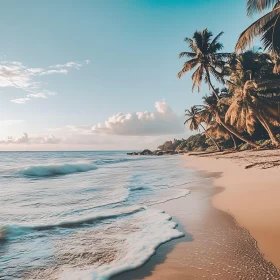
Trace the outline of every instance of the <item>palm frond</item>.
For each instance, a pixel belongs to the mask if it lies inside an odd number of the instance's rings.
[[[256,13],[259,12],[261,13],[262,12],[267,8],[271,8],[272,6],[278,2],[278,0],[248,0],[247,3],[247,15],[250,16],[251,16]]]
[[[263,29],[266,24],[274,18],[278,16],[280,12],[280,7],[277,7],[277,8],[263,16],[252,24],[244,31],[241,34],[236,45],[235,50],[237,53],[239,50],[243,51],[249,46],[251,45],[255,37],[260,35],[263,33]]]
[[[194,59],[192,59],[184,63],[184,65],[182,69],[178,74],[178,78],[180,79],[184,73],[188,72],[189,71],[195,67],[198,63],[198,61],[195,57]]]
[[[203,67],[201,64],[201,67],[200,65],[194,73],[193,72],[192,79],[193,83],[192,90],[193,92],[196,85],[198,89],[198,92],[200,92],[201,84],[201,82],[203,78]]]
[[[194,40],[187,37],[183,40],[185,41],[189,44],[189,48],[195,53],[198,53],[199,49]]]
[[[194,58],[198,55],[196,53],[188,52],[182,52],[179,54],[179,58],[185,57]]]
[[[210,72],[214,77],[217,81],[222,82],[223,84],[225,83],[224,79],[222,75],[223,74],[219,72],[212,66],[209,67]]]
[[[222,126],[216,122],[212,121],[207,127],[206,132],[208,134],[212,137],[216,139],[222,139],[228,140],[230,137],[230,135],[226,129]]]
[[[203,42],[202,33],[200,31],[196,31],[193,36],[194,41],[196,46],[201,50],[203,49]]]
[[[262,32],[261,42],[262,40],[264,46],[264,50],[268,50],[270,52],[274,52],[280,54],[280,35],[279,37],[280,31],[280,12],[279,10],[279,14],[271,19],[262,29],[263,33]]]
[[[209,47],[209,51],[211,52],[215,52],[221,50],[223,48],[223,44],[222,44],[219,42],[218,41],[220,38],[224,33],[225,32],[220,32],[212,41]]]

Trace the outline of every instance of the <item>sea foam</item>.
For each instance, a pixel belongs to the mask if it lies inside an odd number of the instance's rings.
[[[155,252],[156,248],[160,245],[170,240],[184,236],[183,233],[176,229],[177,224],[171,220],[171,217],[167,214],[160,210],[154,209],[148,209],[135,215],[141,215],[141,220],[136,225],[142,229],[140,230],[126,235],[124,247],[126,251],[122,253],[122,257],[117,259],[108,265],[104,265],[94,268],[85,268],[81,269],[77,268],[64,268],[59,277],[60,280],[107,280],[113,275],[142,266]]]

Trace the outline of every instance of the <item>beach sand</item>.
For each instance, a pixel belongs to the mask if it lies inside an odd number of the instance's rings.
[[[280,269],[280,168],[280,150],[264,150],[262,151],[247,151],[221,155],[221,154],[197,156],[186,156],[186,162],[187,166],[193,168],[210,172],[221,172],[221,176],[213,181],[216,186],[221,186],[226,189],[213,197],[213,205],[217,208],[227,212],[234,216],[239,224],[249,230],[250,234],[255,238],[261,251],[267,260],[272,261]]]
[[[280,276],[276,267],[270,262],[264,259],[262,254],[257,247],[257,243],[245,228],[239,226],[231,215],[212,206],[212,200],[213,196],[216,204],[216,198],[220,197],[223,202],[221,195],[226,193],[222,187],[218,187],[214,187],[213,182],[217,183],[223,176],[220,169],[211,168],[210,172],[197,172],[198,176],[196,181],[190,184],[183,186],[191,190],[191,194],[179,199],[170,201],[157,205],[157,207],[164,210],[173,217],[173,219],[179,223],[178,230],[185,232],[185,237],[167,243],[162,245],[157,249],[155,254],[148,262],[138,269],[120,274],[111,279],[117,280],[140,279],[162,280],[169,279],[209,279],[213,280],[254,279],[280,279]],[[195,157],[186,158],[187,165],[196,168],[207,170],[207,163],[204,168],[199,168],[199,161],[203,162],[206,160]],[[216,161],[214,158],[210,158],[209,163]],[[224,210],[228,211],[228,207]],[[219,183],[220,186],[224,185]]]

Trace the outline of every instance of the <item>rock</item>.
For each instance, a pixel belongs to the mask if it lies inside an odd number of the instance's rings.
[[[153,154],[152,151],[148,150],[150,149],[147,149],[143,150],[141,153],[140,151],[140,155],[152,155]]]

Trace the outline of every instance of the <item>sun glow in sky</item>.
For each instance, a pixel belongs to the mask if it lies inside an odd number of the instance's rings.
[[[191,37],[195,30],[201,30],[207,27],[216,35],[221,31],[225,32],[221,40],[228,52],[232,51],[239,35],[253,20],[246,17],[245,1],[194,0],[85,0],[81,1],[63,0],[23,0],[2,0],[1,4],[0,85],[0,150],[89,150],[154,148],[163,141],[177,137],[186,137],[189,133],[183,126],[184,109],[200,102],[201,97],[209,92],[205,86],[201,94],[192,93],[190,74],[178,81],[177,74],[184,61],[178,59],[178,54],[188,48],[183,38]]]

